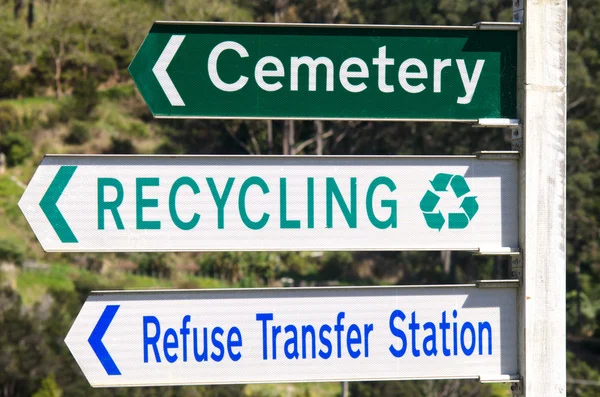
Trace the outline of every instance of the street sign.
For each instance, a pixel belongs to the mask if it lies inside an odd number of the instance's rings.
[[[256,24],[155,22],[129,68],[133,79],[155,117],[193,118],[248,118],[431,120],[477,121],[482,118],[516,118],[516,94],[517,30],[483,30],[476,26],[461,27],[292,24]]]
[[[518,152],[502,152],[476,156],[325,157],[321,156],[45,156],[18,204],[45,251],[211,251],[298,250],[464,250],[494,252],[514,252],[518,250]]]
[[[325,381],[358,380],[476,378],[485,381],[506,381],[518,378],[516,288],[518,282],[490,282],[478,284],[445,286],[257,289],[176,291],[97,292],[90,295],[64,341],[93,387]]]

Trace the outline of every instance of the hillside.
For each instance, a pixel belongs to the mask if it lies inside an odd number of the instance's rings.
[[[467,25],[480,21],[506,21],[512,19],[512,2],[503,0],[394,2],[386,0],[296,1],[206,0],[143,1],[139,0],[83,0],[21,1],[0,1],[0,151],[6,155],[6,167],[0,171],[0,367],[0,396],[240,396],[339,396],[340,384],[263,385],[173,388],[91,389],[62,341],[89,292],[96,289],[198,288],[465,283],[480,279],[498,279],[508,277],[509,260],[501,256],[477,256],[461,252],[275,252],[59,254],[44,252],[16,204],[45,154],[329,154],[333,155],[470,154],[479,150],[510,150],[509,129],[474,129],[467,125],[446,123],[341,122],[238,120],[155,120],[126,70],[154,20],[177,20]],[[600,382],[600,260],[598,253],[600,240],[600,0],[575,0],[570,2],[568,75],[567,242],[567,329],[569,334],[568,377],[589,382],[569,383],[569,396],[596,396]],[[350,385],[351,396],[393,396],[510,395],[506,386],[462,381],[409,381],[405,382],[355,382]]]

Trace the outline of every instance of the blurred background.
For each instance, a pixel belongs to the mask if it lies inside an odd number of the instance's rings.
[[[509,385],[458,381],[349,382],[346,393],[339,383],[103,389],[92,389],[62,341],[91,289],[272,287],[279,286],[374,285],[460,283],[508,277],[509,258],[455,252],[282,252],[45,254],[16,204],[44,154],[50,153],[181,154],[323,154],[327,155],[470,154],[479,150],[511,150],[510,131],[503,129],[476,129],[462,124],[347,121],[154,120],[126,70],[154,20],[460,25],[469,25],[481,21],[512,21],[512,0],[17,0],[0,0],[0,249],[0,397],[117,396],[265,396],[433,396],[510,396]],[[567,267],[568,396],[600,396],[600,226],[600,0],[573,0],[569,2],[568,58]]]

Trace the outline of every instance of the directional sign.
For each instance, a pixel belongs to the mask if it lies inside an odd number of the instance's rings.
[[[129,386],[356,380],[476,378],[486,381],[505,381],[518,378],[517,339],[516,283],[491,281],[475,285],[409,287],[308,288],[91,293],[64,340],[92,386]]]
[[[461,27],[283,24],[242,24],[157,22],[153,26],[128,70],[155,117],[343,119],[438,120],[474,121],[481,118],[516,118],[516,82],[517,32],[513,30],[482,30],[475,26]]]
[[[510,152],[495,159],[484,159],[471,156],[324,157],[320,156],[287,157],[283,156],[183,156],[179,157],[111,156],[45,156],[18,205],[46,251],[187,251],[224,250],[240,251],[263,250],[449,250],[518,251],[517,157]]]

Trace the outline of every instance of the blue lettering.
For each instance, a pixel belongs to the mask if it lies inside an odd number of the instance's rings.
[[[490,323],[486,321],[487,322],[480,322],[478,323],[479,335],[479,355],[483,355],[483,331],[486,330],[488,331],[488,355],[492,355],[492,332]]]
[[[299,356],[298,352],[297,339],[297,330],[295,326],[291,325],[287,325],[284,329],[286,333],[292,333],[292,336],[285,342],[284,346],[284,350],[285,354],[288,359],[298,359]],[[289,349],[292,345],[293,349],[291,352]]]
[[[373,324],[366,324],[364,325],[365,341],[365,357],[369,357],[368,338],[369,334],[373,331],[374,327]]]
[[[177,334],[175,330],[171,328],[168,328],[165,333],[164,336],[163,351],[166,358],[168,362],[172,363],[176,361],[178,357],[176,353],[172,355],[169,353],[169,349],[174,349],[178,348],[178,343]],[[170,341],[170,336],[173,341]]]
[[[324,336],[324,332],[331,333],[332,329],[329,325],[323,325],[320,329],[319,334],[319,338],[321,343],[327,347],[327,350],[325,351],[322,349],[319,350],[319,356],[324,359],[328,359],[331,356],[332,352],[332,345],[328,338]]]
[[[416,336],[416,331],[420,329],[420,325],[416,320],[416,312],[413,311],[411,315],[411,321],[409,324],[409,329],[411,330],[412,348],[412,352],[413,356],[418,357],[420,356],[420,351],[417,349],[416,344],[417,339]]]
[[[148,363],[148,346],[152,345],[155,357],[156,362],[161,362],[158,350],[157,344],[160,337],[160,324],[158,320],[155,316],[143,316],[143,333],[144,355],[144,362]],[[148,324],[153,323],[155,327],[155,332],[154,336],[150,337],[148,335]],[[481,353],[481,347],[480,349],[480,355]]]
[[[476,341],[475,340],[475,330],[471,322],[467,322],[462,326],[460,335],[462,351],[468,356],[470,356],[473,352],[475,348]],[[466,348],[465,341],[465,332],[467,329],[470,330],[471,334],[471,346],[468,348]]]
[[[302,358],[305,359],[306,357],[306,349],[307,341],[306,337],[309,332],[312,337],[311,348],[312,346],[312,359],[316,358],[316,341],[315,330],[313,326],[311,325],[305,325],[307,326],[302,326]]]
[[[335,332],[336,330],[337,336],[337,353],[338,351],[337,357],[341,359],[341,350],[342,352],[341,345],[341,333],[344,329],[344,327],[341,323],[341,321],[345,316],[345,312],[339,312],[337,316],[337,323],[334,327]]]
[[[204,346],[202,354],[198,354],[198,329],[194,327],[193,332],[194,355],[196,362],[208,361],[208,333],[207,328],[204,328],[203,337],[203,346]]]
[[[442,332],[442,351],[445,357],[446,356],[450,356],[451,352],[450,351],[447,347],[446,330],[450,329],[450,323],[446,322],[446,313],[445,310],[442,314],[442,321],[439,325]]]
[[[423,343],[423,350],[426,356],[437,355],[436,340],[436,328],[434,323],[430,322],[426,322],[423,327],[424,330],[429,330],[431,331],[430,335],[426,336]],[[431,344],[431,348],[428,348],[427,345],[429,343]]]
[[[187,337],[190,333],[189,327],[188,329],[186,324],[190,321],[191,317],[190,315],[185,315],[182,321],[182,327],[180,330],[180,334],[182,335],[183,343],[183,361],[187,363]]]
[[[215,327],[212,332],[211,337],[212,342],[213,346],[217,348],[218,349],[220,353],[219,354],[211,353],[211,357],[214,361],[219,362],[223,359],[225,353],[223,343],[217,339],[217,335],[221,335],[221,337],[224,333],[224,332],[223,328],[219,327]]]
[[[348,329],[347,340],[347,348],[350,355],[354,359],[359,357],[361,353],[360,349],[353,350],[353,345],[362,343],[361,335],[359,327],[355,324],[351,324]],[[356,335],[355,337],[351,337],[354,332]]]
[[[455,356],[458,354],[458,341],[457,328],[457,324],[455,321],[453,324],[453,352]],[[453,318],[457,319],[457,311],[455,310],[453,310]]]
[[[273,314],[271,313],[257,313],[256,316],[256,320],[262,322],[262,336],[263,356],[263,360],[267,360],[268,359],[268,355],[267,350],[268,350],[267,341],[267,321],[269,321],[273,320]]]
[[[230,330],[228,334],[227,341],[227,345],[228,353],[230,357],[233,361],[238,361],[241,357],[241,352],[233,352],[232,347],[242,347],[242,337],[239,328],[234,326]],[[236,336],[236,340],[233,339],[233,336]]]
[[[393,344],[389,346],[389,350],[393,356],[398,358],[403,356],[405,354],[407,346],[407,342],[405,333],[394,325],[395,318],[400,318],[401,321],[404,321],[406,318],[405,314],[400,310],[394,310],[390,316],[389,325],[391,333],[395,336],[401,339],[402,343],[402,347],[400,349],[396,349]]]

